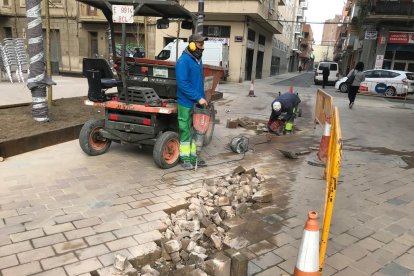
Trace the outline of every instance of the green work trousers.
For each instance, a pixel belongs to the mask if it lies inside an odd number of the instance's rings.
[[[196,154],[196,146],[195,141],[193,138],[193,127],[192,112],[192,108],[188,108],[180,105],[178,105],[178,124],[179,128],[180,148],[179,147],[180,153],[180,157],[181,161],[187,161],[195,164],[197,155]]]

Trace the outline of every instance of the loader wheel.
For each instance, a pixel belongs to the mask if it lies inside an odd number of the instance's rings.
[[[209,145],[212,140],[214,132],[215,126],[215,116],[216,112],[214,108],[214,106],[212,106],[211,115],[210,124],[208,129],[204,137],[203,146],[205,146]]]
[[[101,155],[106,152],[109,148],[111,144],[111,140],[104,138],[100,135],[99,130],[104,128],[105,119],[100,119],[98,120],[94,119],[86,122],[83,126],[80,132],[79,137],[79,142],[80,146],[85,153],[91,156]]]
[[[158,137],[154,146],[153,153],[153,157],[154,161],[160,168],[165,169],[172,168],[178,163],[179,159],[179,137],[177,133],[172,131],[168,131],[163,133]]]

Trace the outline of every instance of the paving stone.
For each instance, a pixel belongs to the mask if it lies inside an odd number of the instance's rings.
[[[157,250],[158,247],[156,243],[154,242],[151,242],[147,243],[136,246],[129,247],[128,250],[134,258],[145,255],[156,250]]]
[[[291,274],[293,274],[294,269],[296,265],[296,257],[292,257],[285,261],[278,264],[277,266],[281,268],[285,271],[286,271]]]
[[[386,265],[382,268],[379,271],[379,272],[384,274],[385,275],[409,275],[410,271],[410,270],[394,262],[390,262],[392,263]]]
[[[281,233],[276,235],[275,235],[267,239],[270,242],[279,247],[294,241],[295,239],[289,235],[285,233]]]
[[[147,199],[155,197],[155,195],[153,193],[149,192],[145,193],[142,193],[137,195],[133,195],[133,198],[138,201]],[[129,206],[130,204],[133,208],[132,203],[130,203],[129,202]]]
[[[357,238],[346,233],[342,233],[342,234],[335,236],[332,239],[337,243],[344,246],[347,246],[354,243],[358,241],[358,239]],[[329,245],[329,242],[328,243]]]
[[[0,257],[0,270],[6,268],[18,265],[19,263],[17,257],[16,259],[16,255],[8,255],[10,256]]]
[[[398,236],[388,231],[380,230],[378,231],[377,231],[373,234],[369,237],[371,237],[383,243],[388,243],[393,240]]]
[[[381,247],[385,244],[370,237],[368,237],[364,239],[359,241],[357,244],[362,247],[372,252]]]
[[[333,255],[326,258],[326,264],[327,264],[334,268],[334,269],[341,270],[343,269],[353,262],[353,260],[347,257],[347,256],[340,253],[337,253]]]
[[[395,254],[396,255],[400,255],[407,251],[408,248],[409,250],[409,246],[405,245],[394,240],[387,244],[382,247],[382,249],[389,251]]]
[[[160,220],[154,220],[149,222],[140,224],[139,226],[143,232],[148,232],[154,230],[160,230],[165,229],[168,227]]]
[[[292,257],[296,257],[298,254],[298,249],[294,247],[289,244],[286,244],[272,251],[274,253],[278,256],[286,260]]]
[[[0,211],[0,218],[6,218],[10,217],[17,216],[19,215],[16,210],[2,210],[4,211]]]
[[[162,234],[157,230],[153,230],[153,231],[143,233],[136,235],[133,236],[136,241],[140,244],[144,244],[150,242],[159,240],[162,238]]]
[[[125,211],[124,212],[127,217],[131,217],[142,216],[142,215],[150,213],[151,212],[147,209],[143,207],[135,209],[132,209]]]
[[[75,228],[72,223],[63,223],[65,224],[60,224],[56,225],[48,226],[43,227],[44,231],[47,235],[52,235],[58,233],[59,233],[67,231],[74,230]]]
[[[27,263],[33,261],[35,261],[52,256],[56,255],[55,254],[52,248],[53,247],[48,246],[46,247],[44,247],[19,253],[18,255],[17,255],[20,262],[21,263]]]
[[[105,222],[99,225],[93,227],[93,229],[97,232],[95,233],[100,233],[107,232],[119,229],[121,228],[121,226],[118,222],[114,221],[110,221],[112,222]]]
[[[111,251],[114,251],[131,247],[139,244],[131,237],[125,237],[127,238],[118,239],[114,241],[108,242],[106,244]]]
[[[7,235],[22,232],[26,230],[25,226],[24,226],[20,224],[19,225],[7,226],[0,228],[0,235]],[[30,230],[32,229],[27,229]]]
[[[405,245],[410,246],[414,244],[414,233],[412,234],[408,233],[405,233],[394,240],[398,242]]]
[[[129,236],[138,235],[136,234],[141,234],[143,231],[136,225],[131,225],[133,226],[124,227],[118,230],[113,231],[113,233],[117,238],[121,238]]]
[[[283,275],[287,275],[289,274],[280,268],[276,266],[273,267],[268,269],[267,269],[260,273],[254,275],[259,276],[268,276]]]
[[[362,226],[351,229],[347,233],[359,239],[362,239],[367,237],[373,234],[374,232],[373,230],[366,228]]]
[[[251,261],[249,261],[248,264],[248,269],[247,274],[248,276],[255,275],[255,274],[260,272],[261,270],[262,272],[262,269]]]
[[[14,242],[18,242],[31,239],[40,237],[44,236],[44,233],[42,229],[34,229],[36,230],[27,231],[10,235],[10,239]]]
[[[368,275],[371,275],[380,269],[381,269],[382,265],[382,264],[377,263],[375,259],[370,256],[367,256],[356,262],[352,263],[352,267],[357,269],[358,270],[363,272]]]
[[[395,234],[399,236],[400,235],[407,231],[407,229],[397,224],[393,224],[383,230],[385,230]]]
[[[356,276],[356,275],[360,276],[364,276],[369,275],[355,269],[351,267],[347,267],[343,270],[338,272],[339,273],[333,274],[336,276]]]
[[[83,273],[87,273],[91,271],[98,270],[96,269],[102,268],[102,265],[97,258],[93,258],[89,259],[78,262],[68,265],[64,267],[66,271],[69,275],[78,275]]]
[[[54,244],[53,247],[58,254],[64,253],[82,248],[87,247],[87,245],[83,239],[75,239],[77,240],[73,240],[57,244]]]
[[[67,215],[59,216],[53,219],[59,224],[69,222],[77,220],[80,220],[84,218],[81,214],[69,214]]]
[[[78,228],[90,227],[92,226],[101,224],[103,222],[97,217],[91,217],[93,218],[88,218],[80,220],[74,221],[73,222],[73,223],[77,229]]]
[[[54,269],[46,271],[33,275],[34,276],[67,276],[66,272],[65,271],[62,267],[59,267]]]
[[[266,253],[275,249],[276,247],[277,246],[265,240],[264,240],[257,243],[251,245],[246,248],[249,250],[257,256],[262,255]]]
[[[34,217],[34,215],[32,214],[28,214],[26,215],[21,215],[5,218],[5,224],[9,226],[10,224],[10,226],[32,221]]]
[[[71,240],[85,237],[90,236],[95,234],[95,231],[90,227],[87,227],[83,228],[66,232],[64,232],[64,234],[68,240]]]
[[[77,262],[78,260],[74,253],[71,252],[66,254],[52,257],[48,258],[46,258],[40,261],[44,269],[47,270],[54,268],[59,267],[72,263]]]
[[[147,206],[145,207],[147,208],[152,212],[154,212],[164,210],[170,208],[170,206],[166,203],[157,203],[159,204],[155,204]]]
[[[117,198],[112,200],[113,205],[116,205],[123,204],[135,201],[137,199],[135,199],[131,196],[124,196],[126,197]]]
[[[342,254],[351,259],[355,261],[360,259],[367,255],[369,253],[368,251],[357,244],[352,244],[340,252],[340,254]],[[332,267],[336,268],[335,266]]]
[[[29,241],[22,241],[24,242],[15,243],[7,245],[0,247],[0,257],[14,254],[29,250],[33,249]]]
[[[147,221],[161,220],[169,216],[168,215],[168,214],[163,211],[156,211],[158,212],[154,212],[144,215],[143,214],[143,218]]]
[[[335,269],[325,263],[323,267],[322,274],[320,274],[326,276],[333,275],[334,275],[339,271]]]
[[[257,257],[251,261],[262,269],[266,269],[277,264],[282,262],[284,260],[272,252],[269,252],[265,254]]]
[[[140,200],[128,203],[132,208],[138,208],[145,207],[149,205],[151,205],[154,203],[148,199],[143,199],[145,200]]]
[[[115,258],[116,255],[119,254],[126,257],[127,257],[128,260],[134,259],[131,253],[126,249],[121,250],[117,251],[102,255],[98,257],[99,261],[101,262],[104,267],[112,266],[114,262]]]
[[[76,256],[81,260],[88,259],[94,257],[103,255],[109,253],[109,249],[103,244],[100,244],[100,245],[88,247],[88,248],[83,249],[75,251]]]
[[[1,271],[3,276],[17,276],[17,275],[21,276],[32,275],[35,273],[41,272],[42,270],[40,266],[39,262],[33,262],[25,264],[24,264],[5,269]]]
[[[394,262],[406,268],[414,271],[414,255],[408,253],[404,253],[404,254],[397,258]]]
[[[91,236],[85,237],[85,239],[90,246],[111,241],[116,240],[116,237],[110,232],[105,232],[107,233],[98,234]]]
[[[62,233],[57,233],[59,234],[56,234],[39,238],[33,239],[32,238],[32,242],[35,248],[37,248],[55,244],[60,243],[66,241],[66,240]]]

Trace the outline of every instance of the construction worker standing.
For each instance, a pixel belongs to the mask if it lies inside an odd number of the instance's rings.
[[[197,157],[196,146],[192,132],[193,125],[192,118],[192,110],[195,104],[198,104],[202,106],[207,106],[207,102],[205,98],[203,73],[202,64],[202,54],[204,50],[204,42],[206,38],[199,34],[192,34],[189,38],[189,45],[183,52],[176,64],[177,99],[178,107],[178,119],[180,142],[180,158],[183,168],[188,169],[193,169],[195,165],[200,166],[207,166],[206,162],[199,157]]]
[[[301,101],[298,95],[294,93],[284,93],[273,101],[271,105],[272,111],[268,123],[268,127],[269,131],[278,135],[282,134],[280,132],[281,128],[287,131],[291,131],[293,127],[293,122],[295,117],[295,113],[298,112],[298,106]]]

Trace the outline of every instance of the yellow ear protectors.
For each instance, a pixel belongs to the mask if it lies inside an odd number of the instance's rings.
[[[190,42],[188,46],[189,50],[193,52],[196,51],[197,47],[195,42]]]

